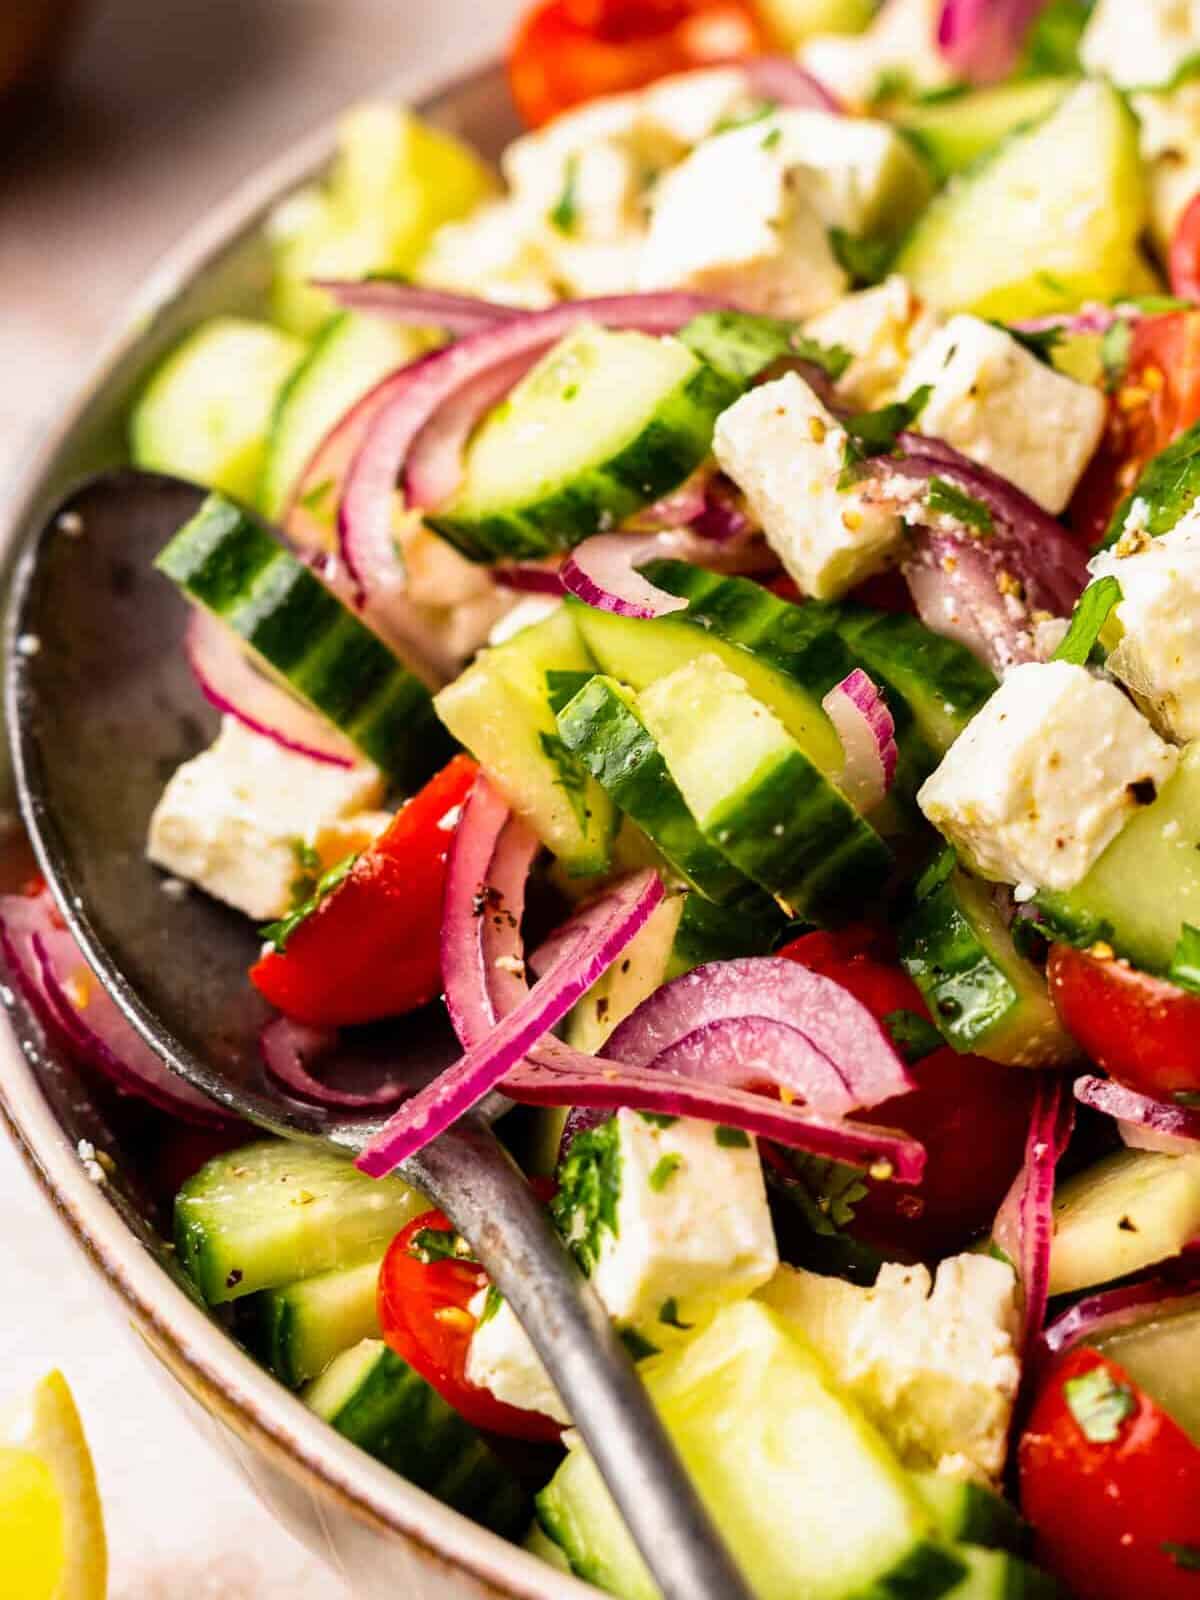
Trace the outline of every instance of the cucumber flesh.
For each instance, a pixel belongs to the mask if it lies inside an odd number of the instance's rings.
[[[294,556],[251,515],[221,496],[212,495],[158,556],[155,564],[193,600],[230,628],[250,654],[291,692],[323,715],[404,791],[410,793],[445,762],[453,748],[439,725],[427,687]]]
[[[131,454],[137,466],[174,475],[247,501],[255,500],[272,420],[279,394],[306,355],[304,343],[267,325],[234,317],[220,317],[201,326],[172,353],[152,377],[132,411],[130,423]]]
[[[1075,1175],[1060,1186],[1054,1202],[1055,1229],[1050,1262],[1050,1294],[1075,1293],[1110,1282],[1175,1256],[1200,1233],[1200,1156],[1174,1156],[1124,1149]]]
[[[1067,1600],[1065,1593],[1053,1578],[1046,1573],[1006,1551],[966,1546],[960,1546],[956,1552],[967,1565],[966,1577],[950,1592],[950,1600]]]
[[[1036,904],[1056,934],[1084,947],[1102,939],[1143,969],[1164,974],[1169,968],[1184,923],[1200,927],[1200,743],[1184,748],[1176,771],[1152,804],[1137,811],[1079,884],[1069,892],[1041,892]]]
[[[574,877],[607,871],[616,827],[616,811],[610,798],[562,741],[552,703],[553,686],[565,677],[570,684],[591,676],[595,665],[575,628],[571,612],[562,607],[542,622],[525,629],[504,644],[484,652],[460,677],[437,695],[434,706],[448,730],[474,755],[512,806]]]
[[[941,1032],[955,1049],[1014,1066],[1045,1067],[1068,1065],[1079,1057],[1078,1047],[1062,1026],[1051,1003],[1044,975],[1019,952],[994,902],[992,888],[956,867],[921,897],[899,931],[900,960],[921,991]]]
[[[1088,300],[1109,300],[1123,291],[1132,271],[1147,207],[1136,120],[1115,89],[1096,79],[1074,89],[1048,118],[1027,132],[1016,134],[977,170],[967,174],[936,198],[916,225],[895,262],[895,271],[908,278],[917,294],[938,308],[1008,321],[1072,308]]]
[[[913,1483],[933,1514],[938,1526],[946,1538],[962,1544],[1005,1550],[1018,1555],[1024,1552],[1029,1542],[1029,1530],[1016,1509],[999,1494],[972,1480],[956,1479],[931,1471],[912,1473]]]
[[[456,497],[427,522],[471,559],[530,558],[568,548],[591,534],[614,525],[683,482],[709,455],[716,418],[736,397],[736,390],[677,340],[583,325],[565,338],[536,365],[483,425],[468,450],[463,483]]]
[[[726,1309],[698,1336],[639,1365],[639,1371],[704,1501],[758,1600],[845,1600],[851,1596],[937,1596],[950,1592],[965,1574],[965,1562],[937,1538],[932,1517],[913,1485],[861,1414],[834,1390],[816,1353],[775,1313],[758,1303],[746,1302]],[[567,1556],[575,1573],[625,1600],[653,1600],[658,1594],[588,1454],[576,1445],[538,1500],[538,1520]]]
[[[174,1234],[178,1260],[210,1306],[377,1258],[406,1223],[430,1207],[426,1197],[396,1177],[375,1181],[358,1172],[348,1158],[306,1145],[270,1139],[215,1157],[181,1187],[174,1204]]]
[[[966,170],[1012,135],[1040,121],[1058,105],[1073,86],[1072,80],[1064,78],[1041,78],[977,90],[941,103],[912,103],[900,107],[896,115],[899,126],[907,134],[941,177],[948,178]]]
[[[705,836],[792,914],[817,916],[877,897],[890,868],[890,854],[880,838],[805,755],[780,722],[716,656],[708,654],[654,684],[639,697],[638,708],[692,814]]]
[[[320,1375],[335,1357],[367,1337],[378,1337],[380,1332],[377,1308],[378,1276],[384,1252],[378,1252],[362,1264],[312,1277],[252,1296],[242,1304],[239,1327],[247,1347],[288,1387],[297,1388]]]
[[[344,1436],[419,1487],[496,1532],[513,1536],[529,1521],[529,1499],[519,1484],[479,1435],[432,1387],[380,1341],[369,1339],[340,1355],[304,1395],[306,1405]]]
[[[1129,1327],[1118,1328],[1089,1339],[1089,1343],[1118,1365],[1200,1445],[1200,1395],[1196,1382],[1196,1353],[1200,1339],[1200,1303],[1194,1298],[1166,1305],[1161,1314]]]

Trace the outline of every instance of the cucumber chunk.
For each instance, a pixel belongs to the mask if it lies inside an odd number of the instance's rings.
[[[1053,1578],[1046,1573],[1006,1551],[960,1545],[956,1552],[967,1565],[967,1573],[960,1583],[950,1591],[951,1600],[1067,1600],[1065,1593]]]
[[[1050,1294],[1072,1293],[1115,1280],[1176,1255],[1200,1232],[1200,1156],[1174,1156],[1124,1149],[1075,1175],[1060,1186],[1054,1202],[1055,1229],[1050,1264]]]
[[[1092,1337],[1088,1342],[1117,1364],[1181,1426],[1200,1445],[1200,1393],[1196,1381],[1196,1352],[1200,1345],[1200,1303],[1194,1297],[1165,1305],[1161,1313],[1129,1327],[1119,1327]]]
[[[363,1339],[380,1334],[377,1307],[378,1275],[383,1256],[381,1251],[357,1266],[324,1273],[257,1294],[244,1302],[239,1327],[247,1347],[286,1385],[295,1389],[321,1374],[334,1358]]]
[[[265,515],[276,521],[283,515],[309,461],[334,425],[374,386],[399,367],[406,365],[430,347],[430,337],[422,331],[347,312],[331,319],[280,392],[274,412],[257,499]]]
[[[584,325],[563,339],[536,365],[482,426],[468,450],[463,484],[454,499],[427,522],[471,559],[530,558],[568,548],[591,534],[614,525],[683,482],[709,455],[716,418],[736,397],[736,390],[677,340]]]
[[[946,1538],[962,1544],[1005,1550],[1015,1554],[1023,1553],[1029,1542],[1029,1530],[1016,1509],[999,1494],[974,1481],[951,1478],[931,1471],[912,1473],[913,1483],[933,1514],[938,1526]]]
[[[1036,898],[1039,909],[1056,934],[1083,947],[1102,939],[1146,971],[1167,972],[1184,923],[1200,927],[1200,743],[1185,748],[1176,771],[1152,804],[1136,812],[1075,889],[1065,892],[1044,891]]]
[[[1059,1021],[1050,1000],[1044,975],[1017,950],[993,899],[993,889],[958,868],[954,868],[929,886],[899,931],[900,960],[921,991],[943,1035],[955,1049],[1014,1066],[1043,1067],[1067,1065],[1078,1058],[1079,1049]]]
[[[434,715],[432,699],[424,683],[402,665],[381,640],[340,603],[304,563],[287,551],[254,517],[226,499],[214,494],[161,552],[154,563],[194,601],[212,613],[236,634],[248,651],[288,689],[323,715],[407,793],[445,762],[453,748]]]
[[[277,397],[307,353],[302,342],[265,324],[234,317],[220,317],[195,330],[158,368],[133,409],[130,422],[131,454],[137,466],[174,475],[252,502],[256,495]]]
[[[1057,106],[1073,86],[1072,80],[1063,78],[1043,78],[1009,83],[960,95],[947,102],[918,102],[901,106],[896,113],[896,120],[941,177],[947,178],[966,170],[1012,135],[1040,121]]]
[[[500,646],[484,651],[460,677],[435,696],[436,712],[453,735],[474,755],[512,806],[574,877],[605,872],[609,866],[617,819],[613,802],[562,741],[551,700],[552,688],[566,674],[570,684],[594,673],[595,665],[573,624],[572,613],[562,607],[544,621],[527,628]]]
[[[344,1436],[413,1483],[495,1532],[514,1536],[529,1520],[529,1500],[522,1487],[479,1436],[424,1379],[380,1341],[369,1339],[340,1355],[304,1395],[306,1405]]]
[[[880,838],[806,756],[781,723],[716,656],[708,654],[656,682],[638,698],[639,711],[701,831],[747,875],[773,895],[790,914],[818,915],[877,897],[888,874],[891,856]]]
[[[987,163],[944,190],[917,223],[895,262],[895,270],[908,278],[919,295],[943,311],[965,311],[1006,321],[1071,308],[1089,299],[1108,300],[1123,291],[1130,277],[1145,216],[1145,196],[1136,120],[1116,91],[1102,81],[1090,81],[1073,90],[1047,119],[1003,145]]]
[[[269,1139],[216,1157],[183,1185],[175,1200],[174,1235],[178,1259],[210,1306],[377,1258],[405,1224],[430,1206],[427,1198],[396,1177],[375,1181],[358,1172],[349,1160],[322,1149]]]
[[[759,1600],[846,1600],[850,1597],[938,1596],[953,1590],[965,1573],[965,1562],[937,1538],[931,1513],[866,1419],[834,1389],[820,1360],[778,1314],[755,1302],[728,1307],[697,1337],[640,1365],[639,1371],[713,1518]],[[575,1573],[625,1600],[655,1600],[658,1594],[588,1454],[576,1445],[537,1501],[541,1526],[562,1547]]]

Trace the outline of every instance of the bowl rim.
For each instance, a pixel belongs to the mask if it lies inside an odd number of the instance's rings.
[[[36,1052],[20,1042],[7,1015],[0,1030],[0,1118],[39,1186],[98,1274],[135,1318],[135,1327],[175,1378],[239,1436],[252,1443],[292,1480],[379,1530],[404,1537],[445,1568],[462,1570],[495,1594],[526,1600],[595,1600],[597,1589],[552,1567],[438,1501],[340,1436],[256,1362],[185,1292],[135,1234],[89,1173],[36,1078]],[[120,366],[182,290],[209,271],[234,241],[262,224],[274,206],[328,165],[335,148],[339,112],[238,185],[161,257],[118,314],[115,326],[88,363],[88,373],[25,468],[0,523],[0,554],[9,575],[24,532],[47,501],[47,480],[53,464]],[[495,75],[498,63],[489,57],[449,76],[409,68],[381,83],[374,95],[422,107],[461,95]]]

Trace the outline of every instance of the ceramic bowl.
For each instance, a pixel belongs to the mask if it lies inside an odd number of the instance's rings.
[[[65,1227],[117,1297],[151,1355],[167,1370],[192,1413],[234,1456],[270,1510],[363,1597],[456,1600],[497,1595],[539,1600],[596,1594],[433,1500],[341,1438],[256,1364],[196,1302],[176,1272],[164,1236],[168,1192],[161,1161],[162,1124],[79,1072],[49,1043],[18,997],[3,989],[10,1027],[0,1026],[0,1111]],[[127,459],[124,438],[126,407],[151,368],[185,331],[216,312],[260,312],[270,278],[261,229],[268,211],[294,188],[320,174],[333,152],[331,129],[255,180],[203,223],[149,283],[76,404],[37,461],[1,538],[10,554],[81,476]],[[417,102],[433,120],[494,156],[516,130],[500,69],[485,69]],[[112,1157],[112,1177],[100,1187],[90,1181],[77,1151],[83,1139]]]

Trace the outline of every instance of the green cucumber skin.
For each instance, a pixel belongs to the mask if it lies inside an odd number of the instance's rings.
[[[793,936],[804,930],[799,926],[792,926],[772,897],[751,886],[748,898],[729,905],[719,906],[697,894],[688,894],[663,979],[664,983],[710,962],[770,954],[781,945],[790,932]]]
[[[1006,1551],[1017,1556],[1025,1556],[1032,1542],[1031,1530],[1011,1503],[998,1493],[973,1481],[950,1479],[932,1471],[912,1472],[918,1492],[935,1516],[941,1535],[957,1543]]]
[[[384,644],[336,599],[305,566],[281,546],[250,514],[221,496],[212,496],[161,552],[155,564],[194,600],[224,622],[295,692],[326,717],[407,793],[444,764],[455,747],[436,717],[428,689],[394,657]]]
[[[468,507],[451,508],[426,519],[429,525],[471,560],[485,563],[505,559],[531,559],[567,550],[598,531],[609,528],[681,484],[710,454],[716,417],[736,400],[737,390],[702,362],[659,406],[652,420],[616,455],[599,467],[586,470],[572,482],[554,489],[530,505],[503,512],[485,511],[475,514]]]
[[[285,1385],[296,1390],[321,1373],[330,1361],[365,1338],[378,1337],[377,1286],[381,1255],[358,1266],[262,1292],[240,1303],[239,1327],[247,1347]]]
[[[1001,968],[990,957],[958,903],[952,877],[920,900],[899,931],[899,960],[921,992],[942,1033],[957,1052],[968,1053],[1007,1019],[1020,998]]]
[[[358,1385],[334,1415],[324,1418],[342,1435],[419,1487],[498,1533],[513,1535],[528,1523],[529,1501],[524,1491],[474,1430],[416,1373],[389,1349],[383,1347]]]
[[[744,875],[700,832],[651,735],[613,680],[597,675],[557,716],[562,741],[583,763],[616,803],[648,836],[668,862],[694,889],[716,903],[730,902],[751,889]]]

